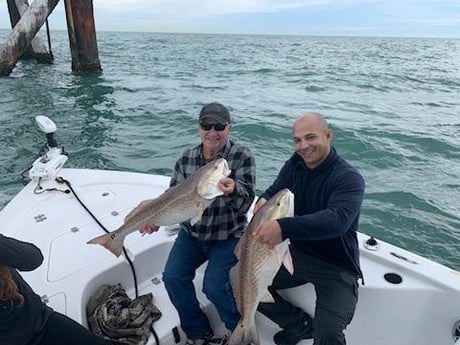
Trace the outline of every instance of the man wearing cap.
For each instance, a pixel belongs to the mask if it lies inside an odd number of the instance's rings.
[[[249,148],[230,140],[231,124],[229,110],[221,103],[208,103],[201,109],[198,121],[198,133],[201,139],[200,144],[185,151],[176,163],[170,185],[177,185],[210,161],[219,157],[225,158],[228,162],[231,172],[230,176],[222,178],[219,182],[219,188],[224,192],[224,196],[218,198],[205,210],[201,220],[193,226],[188,222],[183,223],[168,258],[163,274],[165,286],[171,300],[178,312],[182,328],[188,339],[186,344],[192,345],[213,344],[226,344],[225,338],[216,339],[207,317],[200,307],[195,292],[193,281],[196,269],[207,261],[207,266],[203,282],[203,291],[209,300],[214,304],[221,319],[230,332],[235,328],[240,317],[235,304],[229,279],[229,270],[238,261],[234,255],[234,249],[247,224],[246,214],[255,197],[255,160]],[[155,224],[142,224],[140,231],[144,233],[151,233],[159,228]]]
[[[257,309],[283,329],[272,337],[276,345],[295,345],[304,339],[313,338],[314,345],[346,345],[345,330],[353,318],[358,300],[358,280],[363,278],[359,260],[358,229],[362,203],[365,192],[365,181],[360,172],[341,157],[331,143],[333,138],[333,133],[323,115],[316,112],[307,112],[295,120],[292,129],[292,135],[295,152],[284,164],[274,182],[261,196],[255,206],[254,213],[268,200],[281,189],[287,188],[295,194],[294,209],[295,216],[269,220],[260,225],[253,233],[255,240],[272,247],[289,238],[294,274],[289,273],[282,265],[268,290],[274,299],[274,303],[261,303]],[[308,283],[313,283],[316,294],[314,319],[303,309],[286,300],[278,291],[302,285]]]

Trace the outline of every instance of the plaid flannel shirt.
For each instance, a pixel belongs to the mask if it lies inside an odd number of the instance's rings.
[[[224,240],[232,236],[239,237],[241,236],[248,222],[246,214],[250,207],[255,197],[255,160],[249,148],[228,140],[225,146],[218,156],[226,159],[231,170],[230,176],[235,182],[235,189],[231,194],[217,197],[205,210],[200,221],[193,226],[188,221],[181,224],[191,235],[201,240]],[[170,187],[176,185],[184,180],[195,172],[205,164],[202,154],[202,144],[186,150],[176,163],[170,183]]]

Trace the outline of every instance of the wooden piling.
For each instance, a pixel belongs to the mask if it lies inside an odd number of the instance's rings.
[[[51,64],[53,61],[53,56],[51,51],[48,51],[45,45],[40,37],[38,33],[33,38],[29,47],[22,56],[22,58],[33,58],[39,63]],[[20,18],[25,12],[28,8],[29,4],[27,0],[7,0],[8,8],[10,15],[10,20],[12,29],[16,25]]]
[[[12,30],[0,52],[0,75],[9,75],[15,66],[19,58],[29,46],[32,40],[44,23],[49,15],[55,8],[59,0],[34,0],[32,4],[27,9],[20,18]]]
[[[102,71],[98,56],[98,52],[93,12],[93,4],[92,0],[65,0],[65,7],[70,45],[72,61],[72,71],[77,72],[91,72],[93,73]]]
[[[20,14],[18,9],[16,5],[16,0],[7,0],[7,5],[9,13],[10,18],[11,28],[15,28],[14,27],[19,20],[21,15]]]

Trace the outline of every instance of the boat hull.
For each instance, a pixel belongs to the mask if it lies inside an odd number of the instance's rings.
[[[90,296],[103,284],[122,284],[130,297],[135,297],[133,273],[124,255],[117,258],[100,246],[90,246],[86,244],[87,240],[104,233],[102,229],[77,200],[76,195],[103,225],[109,231],[117,228],[131,209],[141,201],[157,196],[167,188],[170,178],[163,176],[111,171],[75,169],[61,169],[60,176],[69,181],[76,194],[51,191],[35,194],[36,182],[29,183],[0,213],[0,228],[5,235],[34,243],[43,251],[45,262],[35,271],[22,273],[24,277],[52,308],[87,326],[85,308]],[[358,233],[365,284],[359,286],[359,299],[354,319],[346,331],[347,342],[354,345],[414,345],[452,345],[460,335],[460,273],[403,249],[378,240],[375,246],[366,244],[370,236]],[[136,232],[126,237],[125,248],[135,268],[140,295],[152,292],[155,305],[160,309],[163,316],[153,324],[162,345],[185,344],[185,336],[180,329],[178,316],[168,298],[162,280],[162,271],[175,236],[171,229],[162,227],[159,232],[149,236],[142,236]],[[284,296],[314,316],[315,302],[315,292],[311,283],[303,286],[283,291]],[[209,316],[216,333],[225,332],[216,311],[201,291],[201,287],[205,266],[201,266],[195,280],[199,300]],[[256,318],[257,327],[262,344],[271,345],[273,334],[279,331],[278,327],[258,312]],[[43,188],[70,189],[67,185],[51,181],[44,181]],[[312,340],[306,340],[298,344],[312,344]],[[148,344],[155,344],[152,336]]]

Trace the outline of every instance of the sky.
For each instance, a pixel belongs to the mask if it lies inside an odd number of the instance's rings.
[[[451,37],[460,38],[460,0],[93,0],[96,31],[178,32],[210,33],[263,34],[356,36],[438,37]],[[49,18],[50,29],[66,30],[66,23],[64,7],[64,1],[60,1]],[[0,28],[10,28],[6,0],[0,0]]]

